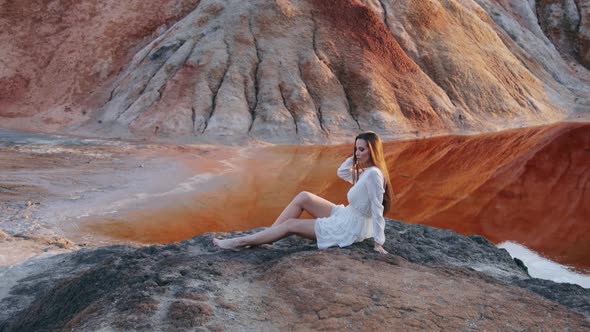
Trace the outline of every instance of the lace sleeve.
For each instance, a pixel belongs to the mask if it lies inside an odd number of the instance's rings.
[[[337,171],[337,175],[344,180],[353,183],[352,173],[353,161],[353,157],[350,157],[344,161],[338,169]]]

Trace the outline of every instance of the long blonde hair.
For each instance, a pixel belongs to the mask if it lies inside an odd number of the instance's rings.
[[[375,132],[369,131],[359,134],[355,139],[355,143],[353,153],[354,158],[353,173],[353,183],[356,183],[359,177],[360,171],[360,167],[356,157],[356,143],[358,139],[362,139],[366,141],[369,150],[371,163],[379,169],[383,175],[384,179],[384,187],[385,191],[383,197],[383,203],[384,209],[383,214],[385,215],[390,209],[393,196],[389,174],[384,157],[382,142],[379,136]]]

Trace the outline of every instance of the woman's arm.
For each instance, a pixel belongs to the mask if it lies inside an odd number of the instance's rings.
[[[367,178],[367,189],[371,207],[371,214],[373,222],[373,238],[375,242],[375,250],[381,253],[388,253],[381,247],[385,241],[384,227],[385,229],[385,220],[383,216],[383,196],[385,191],[384,188],[384,178],[380,171],[376,167],[369,170],[370,173],[365,175]]]
[[[349,157],[344,161],[338,169],[337,171],[337,175],[341,178],[348,182],[353,183],[352,171],[353,163],[354,162],[353,157]]]

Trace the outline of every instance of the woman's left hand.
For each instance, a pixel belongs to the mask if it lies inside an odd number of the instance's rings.
[[[374,250],[382,254],[388,254],[388,253],[380,244],[376,243],[374,245]]]

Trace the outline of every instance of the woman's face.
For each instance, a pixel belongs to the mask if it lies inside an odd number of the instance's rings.
[[[357,162],[364,165],[369,165],[370,163],[370,154],[366,140],[362,139],[357,139],[355,143],[355,154]]]

